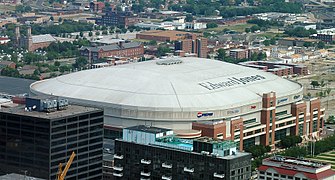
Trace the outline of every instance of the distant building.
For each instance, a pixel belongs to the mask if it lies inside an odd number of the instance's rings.
[[[27,98],[25,106],[20,106],[0,109],[0,172],[7,173],[18,173],[22,174],[25,170],[29,175],[39,178],[48,179],[56,179],[59,167],[59,163],[66,164],[73,151],[76,155],[65,178],[69,179],[102,179],[103,113],[100,109],[74,105],[68,105],[68,100],[54,97],[47,97],[45,98]]]
[[[136,37],[137,39],[152,40],[163,42],[170,41],[170,42],[175,41],[186,39],[197,39],[195,38],[201,35],[199,34],[181,31],[173,31],[156,30],[152,30],[150,31],[146,31],[136,34]]]
[[[331,168],[331,164],[327,164],[311,160],[304,159],[300,159],[289,157],[275,156],[263,160],[262,165],[258,169],[258,179],[261,180],[271,179],[300,180],[328,180],[335,179],[335,172]]]
[[[102,12],[105,7],[105,3],[103,2],[91,2],[89,8],[90,6],[90,11],[93,12]]]
[[[15,63],[11,61],[0,61],[0,72],[1,70],[2,69],[7,67],[15,69],[16,67],[16,63]]]
[[[1,176],[0,177],[1,180],[22,180],[20,179],[25,180],[47,180],[45,179],[44,179],[33,177],[26,175],[19,174],[13,173],[9,174],[8,174]],[[25,171],[21,172],[21,173],[25,173],[23,172]],[[28,173],[30,172],[25,172]]]
[[[105,15],[102,15],[102,17],[97,19],[96,22],[96,24],[101,25],[110,26],[127,27],[133,25],[134,25],[139,22],[138,17],[133,14],[132,12],[128,11],[124,11],[120,12],[114,11],[110,9],[111,10],[106,11]]]
[[[190,36],[190,39],[186,39],[180,40],[175,42],[175,50],[178,51],[184,51],[185,53],[196,54],[196,57],[207,58],[207,53],[208,49],[207,47],[208,43],[207,42],[207,38],[203,38],[201,37],[197,38],[193,36]]]
[[[20,29],[18,25],[15,29],[15,43],[17,47],[23,47],[27,48],[27,50],[31,52],[41,48],[45,48],[49,46],[51,43],[56,42],[56,40],[53,36],[49,34],[39,35],[32,35],[31,32],[31,27],[28,27],[27,31],[27,35],[24,37],[23,38],[20,34]]]
[[[233,49],[229,51],[229,56],[235,59],[245,59],[249,57],[249,54],[248,49]]]
[[[103,46],[93,47],[84,47],[80,48],[80,55],[88,58],[91,63],[101,58],[109,57],[113,56],[122,57],[139,57],[143,56],[144,52],[144,47],[142,43],[138,42],[127,42],[129,43],[123,42],[119,42],[119,44],[115,44]]]
[[[10,39],[6,37],[0,37],[0,44],[6,44],[11,41],[10,40]]]
[[[264,61],[250,61],[246,62],[242,62],[238,64],[245,66],[262,70],[269,72],[270,72],[279,76],[290,76],[294,74],[300,75],[304,76],[308,74],[308,71],[307,66],[298,64],[280,63]]]
[[[278,45],[281,46],[294,46],[303,47],[305,43],[316,43],[320,41],[315,39],[301,38],[296,38],[288,37],[286,38],[282,38],[278,40]]]
[[[235,143],[231,141],[224,141],[206,137],[202,137],[194,139],[183,139],[175,137],[173,130],[141,125],[123,129],[123,139],[115,139],[114,167],[113,176],[120,179],[162,179],[166,180],[177,179],[201,179],[205,180],[214,179],[236,179],[245,180],[250,179],[251,173],[251,155],[248,153],[237,152]]]

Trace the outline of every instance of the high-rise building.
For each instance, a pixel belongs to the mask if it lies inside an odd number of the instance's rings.
[[[263,160],[261,165],[258,169],[258,179],[261,180],[273,179],[284,180],[328,180],[335,179],[335,172],[331,168],[331,164],[327,164],[315,161],[303,159],[299,159],[290,157],[275,156]]]
[[[196,54],[197,57],[206,58],[208,49],[207,46],[208,45],[207,38],[193,36],[189,36],[189,38],[181,40],[175,42],[175,50],[178,51],[184,51],[185,53],[192,54]]]
[[[52,97],[46,98],[26,98],[26,106],[20,106],[0,109],[0,172],[7,173],[22,173],[27,172],[27,174],[38,178],[49,179],[56,179],[59,163],[66,164],[73,151],[76,155],[67,174],[67,179],[102,179],[102,156],[103,134],[103,111],[99,109],[88,107],[73,105],[68,105],[68,100]]]
[[[123,129],[123,139],[117,139],[115,142],[114,167],[113,176],[117,179],[163,179],[167,180],[176,179],[200,179],[204,180],[211,179],[226,179],[233,180],[238,179],[243,180],[250,179],[251,173],[251,155],[248,153],[237,152],[235,143],[231,141],[223,141],[211,138],[203,137],[195,139],[181,139],[174,136],[174,132],[169,129],[159,128],[141,125]]]

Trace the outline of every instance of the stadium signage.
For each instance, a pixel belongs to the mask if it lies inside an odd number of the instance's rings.
[[[205,82],[199,83],[199,85],[209,90],[214,90],[237,85],[246,84],[257,81],[261,80],[266,79],[264,76],[258,75],[253,75],[255,76],[241,77],[242,78],[232,77],[228,78],[228,81],[219,82],[215,83],[211,82]]]
[[[278,99],[277,104],[279,104],[285,102],[289,99],[288,98],[284,98],[279,100]]]
[[[229,115],[239,113],[241,111],[239,109],[235,109],[233,110],[228,110],[227,113]]]
[[[201,113],[203,112],[198,112],[197,115],[198,118],[210,116],[213,116],[214,113],[213,112]]]

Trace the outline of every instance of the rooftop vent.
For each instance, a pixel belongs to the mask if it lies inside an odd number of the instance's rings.
[[[160,60],[155,63],[158,65],[168,65],[181,64],[182,62],[182,60],[178,59],[167,59],[165,60]]]

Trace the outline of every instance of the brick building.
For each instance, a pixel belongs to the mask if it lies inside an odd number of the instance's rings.
[[[53,36],[49,34],[37,35],[32,35],[31,32],[31,27],[28,27],[27,30],[27,35],[23,37],[20,34],[20,29],[18,25],[15,30],[15,42],[17,47],[24,47],[30,52],[34,51],[41,48],[45,48],[49,46],[51,43],[56,42],[56,40]]]
[[[93,12],[102,12],[105,7],[105,3],[103,2],[91,2],[90,5],[90,11]]]
[[[171,31],[157,30],[153,30],[149,31],[146,31],[136,34],[136,37],[137,39],[152,40],[163,42],[170,41],[177,41],[187,39],[196,39],[196,38],[201,35],[199,34],[187,32],[170,30]]]
[[[200,121],[192,123],[192,129],[202,131],[202,136],[206,136],[226,140],[232,140],[239,144],[239,149],[242,150],[246,147],[261,144],[266,146],[269,145],[274,148],[276,144],[280,142],[281,139],[289,135],[295,135],[307,137],[311,135],[315,136],[319,136],[320,132],[324,125],[324,109],[321,109],[320,104],[320,100],[316,98],[310,99],[304,99],[298,102],[290,104],[286,104],[289,98],[283,98],[277,99],[275,92],[263,94],[262,102],[261,106],[262,110],[248,115],[244,118],[238,117],[227,120],[209,121]],[[302,95],[296,95],[291,98],[294,99],[300,99]],[[251,105],[249,109],[257,109],[257,105]],[[207,112],[207,116],[211,116]]]
[[[207,47],[208,43],[207,42],[207,38],[203,38],[203,37],[196,38],[196,36],[189,36],[190,39],[186,39],[180,40],[175,42],[175,50],[179,51],[183,51],[184,53],[195,54],[196,54],[197,57],[206,58],[207,58],[207,53],[208,49]],[[186,54],[182,54],[180,55],[184,55]]]
[[[114,56],[121,57],[139,57],[143,56],[144,52],[144,47],[142,43],[136,42],[127,42],[129,43],[120,42],[119,44],[115,44],[103,46],[93,47],[84,47],[80,48],[80,55],[88,58],[91,63],[101,58]]]
[[[299,75],[303,75],[303,76],[308,74],[308,71],[307,66],[302,65],[298,64],[291,64],[281,63],[262,61],[251,61],[247,62],[243,62],[239,63],[241,65],[258,69],[273,73],[279,76],[288,76],[296,74]]]
[[[231,57],[235,59],[245,59],[249,57],[249,53],[248,49],[233,49],[229,51],[230,58]]]
[[[111,9],[109,9],[102,17],[97,19],[96,22],[96,24],[101,25],[111,26],[126,27],[133,25],[139,22],[139,21],[138,17],[133,14],[133,13],[129,11],[121,12],[114,11]]]

